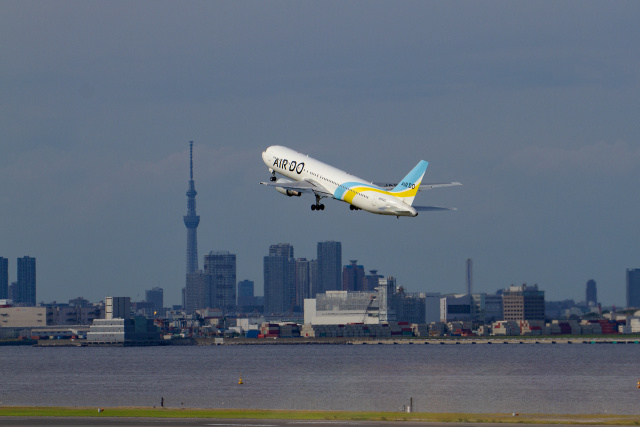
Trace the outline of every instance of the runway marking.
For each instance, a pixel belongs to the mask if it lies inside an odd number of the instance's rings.
[[[301,424],[329,424],[350,425],[360,425],[360,423],[359,422],[355,422],[335,421],[301,421],[293,422],[294,421],[288,423]]]
[[[261,424],[233,424],[227,423],[223,424],[222,423],[218,424],[206,424],[204,425],[211,426],[231,426],[250,427],[278,427],[277,425]]]

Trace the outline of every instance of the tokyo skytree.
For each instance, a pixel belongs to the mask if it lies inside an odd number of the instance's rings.
[[[199,224],[200,218],[196,213],[196,202],[195,197],[197,193],[195,187],[193,177],[193,154],[192,156],[193,141],[190,141],[190,173],[189,188],[186,194],[188,199],[187,214],[183,217],[185,225],[187,228],[187,241],[186,264],[186,274],[197,272],[198,268],[197,237],[197,228]]]

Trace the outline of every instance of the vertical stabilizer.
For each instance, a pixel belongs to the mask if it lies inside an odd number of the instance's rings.
[[[401,181],[391,192],[395,196],[403,200],[407,205],[411,206],[416,195],[423,177],[426,171],[428,165],[428,161],[421,160]]]

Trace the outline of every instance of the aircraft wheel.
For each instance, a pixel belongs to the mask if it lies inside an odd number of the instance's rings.
[[[270,181],[275,182],[276,181],[276,177],[275,176],[271,176],[273,177],[270,177]]]
[[[311,210],[314,211],[316,210],[316,205],[311,205]]]
[[[324,210],[325,207],[324,204],[320,204],[319,206],[320,210]]]

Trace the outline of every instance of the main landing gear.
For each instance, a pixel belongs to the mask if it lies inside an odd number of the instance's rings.
[[[320,203],[321,197],[316,194],[316,203],[310,206],[312,211],[319,210],[324,210],[325,206],[323,206],[325,205]]]
[[[269,169],[272,175],[270,178],[270,181],[275,182],[277,180],[276,177],[275,171],[273,169]]]

